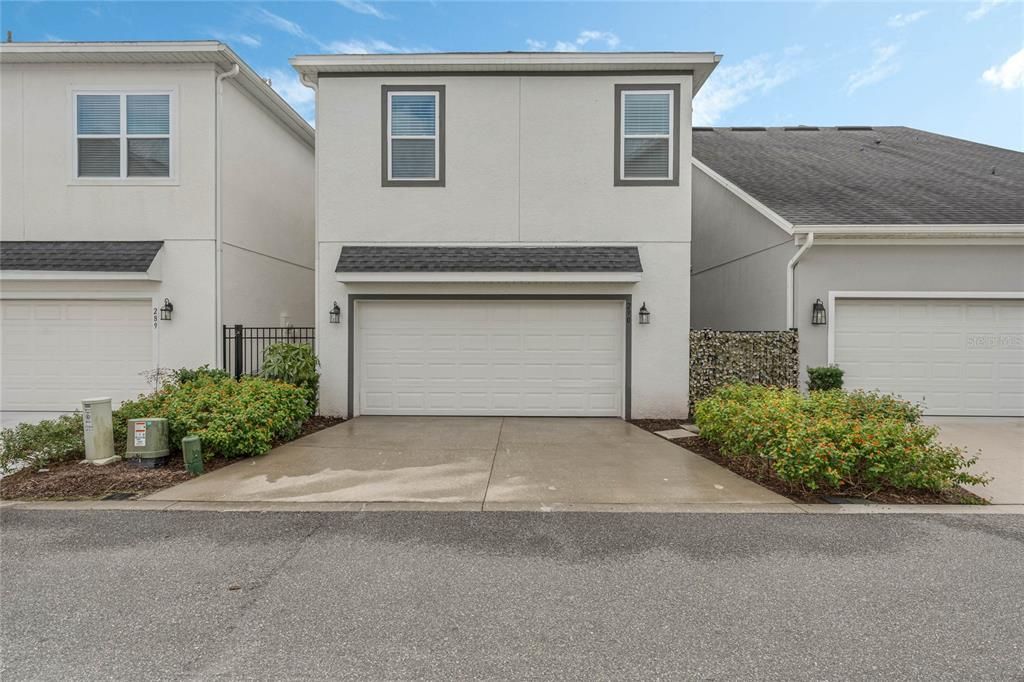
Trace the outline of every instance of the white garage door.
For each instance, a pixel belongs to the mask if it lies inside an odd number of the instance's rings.
[[[834,360],[845,372],[846,388],[876,389],[898,394],[909,400],[924,403],[928,415],[955,415],[1024,416],[1024,300],[959,300],[905,299],[901,300],[837,300],[834,318]]]
[[[421,301],[371,301],[358,304],[356,359],[359,411],[364,414],[623,416],[625,306],[622,301]]]
[[[91,397],[112,397],[115,405],[148,390],[147,383],[139,373],[153,369],[152,346],[152,307],[149,301],[80,301],[2,300],[0,304],[2,315],[2,397],[0,405],[4,411],[67,411],[81,408],[80,400]]]

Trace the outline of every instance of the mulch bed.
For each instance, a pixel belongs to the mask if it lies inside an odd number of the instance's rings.
[[[737,474],[796,502],[814,504],[828,504],[823,495],[794,489],[790,484],[780,479],[768,464],[744,457],[724,457],[717,445],[699,436],[689,438],[673,439],[669,441],[701,456]],[[839,493],[829,494],[829,497],[868,501],[881,504],[988,504],[983,498],[961,487],[957,487],[938,493],[926,490],[906,491],[891,489],[856,491],[850,490]],[[631,420],[634,425],[652,432],[678,428],[683,420]]]
[[[28,467],[0,478],[0,499],[42,500],[62,500],[101,499],[109,496],[113,499],[128,499],[143,496],[194,478],[186,471],[182,457],[172,455],[167,466],[151,469],[143,469],[124,462],[103,466],[86,465],[76,461],[51,465],[48,470],[36,472]],[[343,422],[343,418],[315,416],[304,422],[299,438]],[[215,457],[205,461],[204,469],[207,473],[240,460]]]

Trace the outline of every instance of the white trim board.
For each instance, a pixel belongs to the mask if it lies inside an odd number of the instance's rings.
[[[1024,299],[1024,291],[891,291],[830,291],[828,293],[827,364],[834,364],[835,354],[835,312],[837,299],[899,299],[982,300],[986,299],[1003,300]]]
[[[335,275],[338,282],[345,283],[368,282],[425,283],[468,282],[477,283],[532,282],[605,283],[633,283],[641,281],[642,273],[638,272],[390,272],[342,272]]]
[[[734,184],[694,157],[692,161],[693,166],[721,185],[725,189],[733,194],[781,229],[790,235],[794,235],[794,225]]]

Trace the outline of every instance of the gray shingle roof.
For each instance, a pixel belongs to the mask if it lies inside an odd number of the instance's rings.
[[[2,241],[0,245],[0,270],[84,271],[111,272],[146,272],[164,243],[160,241]]]
[[[846,127],[838,128],[771,128],[746,131],[726,128],[694,129],[693,153],[696,158],[795,225],[1024,224],[1024,153],[994,147],[904,127]]]
[[[336,272],[641,272],[642,268],[637,247],[408,247],[344,246],[336,268]]]

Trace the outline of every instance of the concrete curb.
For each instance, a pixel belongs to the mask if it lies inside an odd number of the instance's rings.
[[[171,511],[244,512],[370,512],[393,511],[418,512],[457,512],[614,513],[665,513],[796,514],[827,514],[832,515],[891,514],[1024,515],[1024,505],[875,505],[853,504],[844,505],[781,503],[766,504],[710,503],[675,504],[643,504],[497,503],[485,503],[389,502],[265,502],[243,501],[205,502],[142,500],[26,501],[8,500],[0,501],[0,510],[129,511]]]

